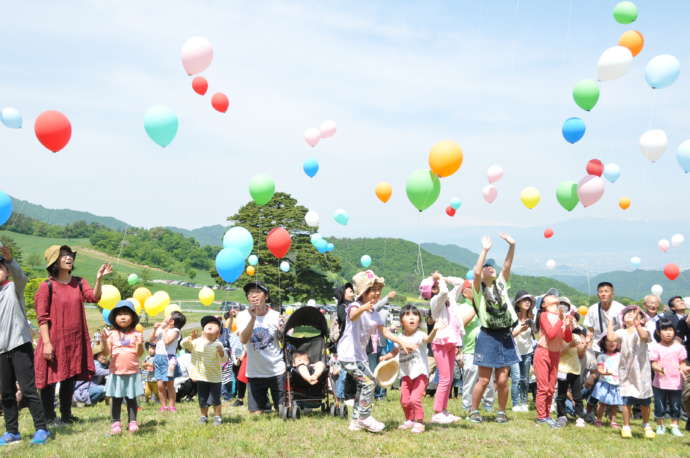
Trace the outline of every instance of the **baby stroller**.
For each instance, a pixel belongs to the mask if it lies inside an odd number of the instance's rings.
[[[321,361],[326,365],[326,352],[327,344],[326,340],[329,334],[328,325],[322,313],[316,308],[307,306],[298,309],[290,315],[285,325],[283,333],[283,351],[287,370],[285,394],[279,409],[279,416],[284,419],[299,419],[302,412],[311,411],[319,408],[323,412],[331,411],[331,405],[328,370],[324,370],[314,385],[305,381],[292,364],[294,353],[304,353],[308,355],[311,364]]]

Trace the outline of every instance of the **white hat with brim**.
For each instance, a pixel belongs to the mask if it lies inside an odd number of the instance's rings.
[[[374,371],[374,376],[377,382],[377,384],[383,388],[388,388],[394,384],[399,374],[400,365],[398,357],[380,362],[376,367]]]

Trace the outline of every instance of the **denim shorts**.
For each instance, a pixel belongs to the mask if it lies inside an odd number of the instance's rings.
[[[500,368],[509,367],[521,361],[517,353],[514,340],[510,329],[506,330],[490,330],[482,327],[476,339],[474,358],[474,365],[481,367]]]
[[[156,354],[154,358],[154,376],[155,380],[160,381],[172,381],[176,377],[178,377],[182,375],[177,362],[176,355],[162,355]],[[169,377],[169,361],[174,359],[176,363],[174,372],[173,377]]]
[[[651,398],[641,399],[639,398],[623,396],[622,398],[624,405],[629,406],[633,405],[642,406],[650,406],[651,404]]]

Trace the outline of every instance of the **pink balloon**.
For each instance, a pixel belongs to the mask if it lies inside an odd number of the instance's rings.
[[[660,241],[659,239],[658,245],[659,249],[663,252],[667,252],[670,247],[670,242],[666,239],[661,239]]]
[[[188,75],[191,75],[202,72],[211,64],[213,57],[213,49],[211,43],[204,37],[197,36],[188,39],[184,44],[181,50],[181,57],[183,66]]]
[[[315,147],[318,144],[321,137],[321,132],[319,129],[315,128],[309,128],[304,132],[304,136],[305,140],[311,147]]]
[[[503,176],[504,172],[502,168],[498,165],[493,165],[488,168],[487,172],[488,178],[489,183],[494,183],[500,180]]]
[[[333,136],[336,132],[336,124],[333,120],[329,120],[323,122],[320,127],[320,137],[323,138],[328,138]]]
[[[489,203],[493,203],[497,196],[497,190],[495,186],[491,185],[487,185],[482,189],[482,193],[485,200]]]
[[[593,175],[588,175],[579,182],[577,192],[580,200],[584,207],[588,207],[596,203],[602,196],[604,192],[604,181],[601,177]]]

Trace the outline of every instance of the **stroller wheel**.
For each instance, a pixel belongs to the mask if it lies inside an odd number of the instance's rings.
[[[337,416],[339,411],[339,407],[336,407],[335,403],[330,406],[330,415],[335,417],[336,416]]]
[[[347,418],[348,414],[348,409],[347,405],[343,404],[340,407],[340,408],[338,413],[341,418]]]
[[[285,406],[281,404],[280,406],[279,404],[279,415],[281,419],[287,420],[288,419],[289,409]]]
[[[296,404],[293,404],[292,408],[290,410],[290,415],[292,419],[299,420],[301,417],[301,411],[300,407]]]

